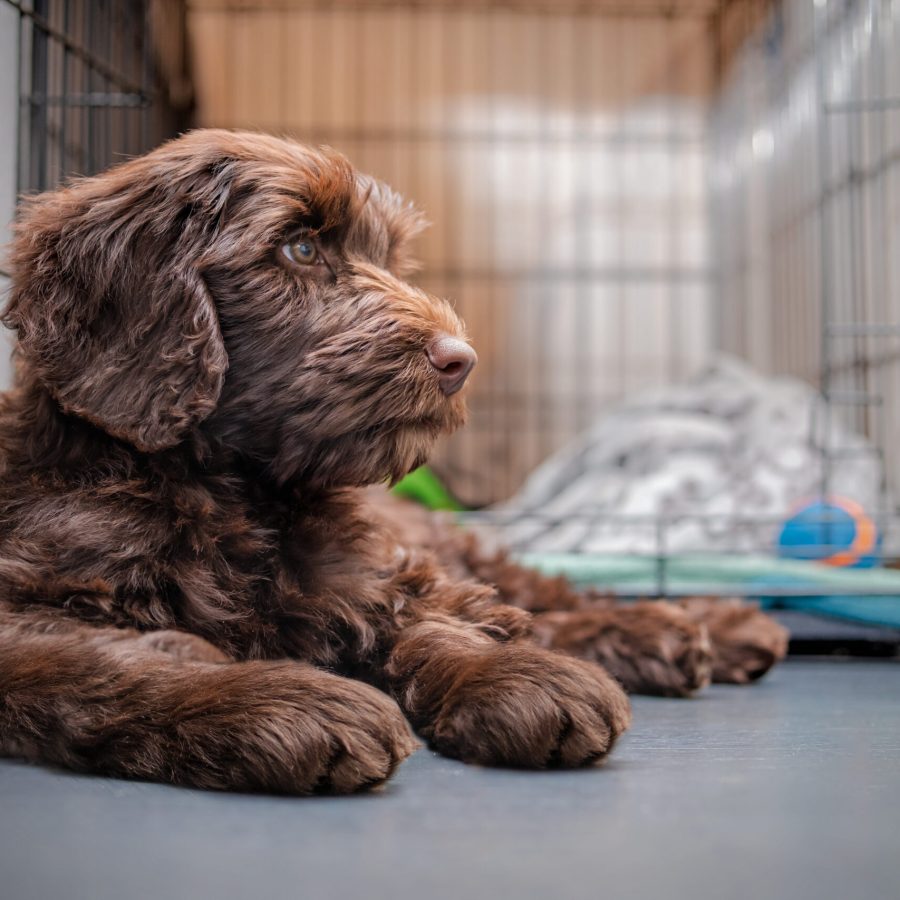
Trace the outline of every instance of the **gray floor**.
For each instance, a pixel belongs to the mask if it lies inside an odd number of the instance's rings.
[[[749,689],[715,688],[694,701],[637,699],[634,726],[605,769],[545,774],[478,770],[419,751],[380,795],[306,800],[208,794],[159,786],[80,777],[8,761],[0,762],[0,896],[2,900],[182,898],[349,898],[353,900],[465,898],[680,898],[726,900],[781,898],[900,898],[900,665],[888,662],[789,662],[763,683]]]

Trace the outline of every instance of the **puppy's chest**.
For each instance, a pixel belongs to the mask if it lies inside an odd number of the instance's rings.
[[[394,611],[398,604],[395,571],[377,541],[373,541],[366,524],[353,518],[342,508],[299,510],[284,506],[240,504],[216,521],[208,521],[197,561],[206,566],[215,584],[235,599],[240,624],[234,637],[247,655],[290,655],[335,665],[349,657],[351,662],[362,656],[394,630]]]
[[[259,504],[241,499],[231,504],[220,503],[217,515],[193,524],[191,546],[197,560],[213,568],[219,577],[249,578],[262,581],[274,600],[284,593],[302,592],[311,594],[332,591],[350,582],[370,577],[376,565],[361,529],[349,522],[341,522],[338,516],[293,509],[289,505]]]

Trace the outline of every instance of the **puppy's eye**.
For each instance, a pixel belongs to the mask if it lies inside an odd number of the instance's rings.
[[[284,245],[283,252],[288,259],[296,265],[309,266],[316,264],[319,260],[319,255],[317,247],[313,241],[308,238],[299,238]]]

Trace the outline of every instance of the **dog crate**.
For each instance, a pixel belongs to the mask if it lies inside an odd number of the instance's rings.
[[[739,566],[772,547],[780,517],[684,511],[624,515],[583,502],[576,513],[513,501],[531,472],[636,391],[675,384],[724,350],[766,374],[796,376],[810,388],[793,406],[808,424],[803,441],[816,466],[815,493],[828,498],[856,470],[867,472],[866,514],[877,521],[888,563],[896,557],[896,508],[888,485],[900,472],[900,378],[900,168],[900,5],[894,0],[628,0],[513,0],[276,2],[272,0],[191,0],[189,12],[201,124],[269,130],[336,147],[422,205],[434,225],[421,243],[423,287],[451,298],[466,321],[481,358],[470,391],[470,425],[441,444],[433,464],[462,502],[477,509],[466,521],[489,528],[529,559],[546,564],[547,553],[528,556],[534,532],[576,527],[578,518],[614,534],[640,533],[639,552],[615,559],[603,582],[622,593],[899,594],[896,582],[834,570],[832,584],[767,586],[710,565],[694,575],[674,550],[679,532],[736,537],[715,543],[715,551]],[[563,566],[569,574],[596,566],[589,543],[574,541]],[[584,454],[564,457],[567,478],[578,479]]]
[[[94,174],[117,162],[146,151],[187,124],[192,101],[183,4],[166,0],[0,0],[0,102],[6,127],[0,135],[0,206],[4,225],[13,219],[16,195],[51,189],[67,176]],[[0,366],[0,377],[6,387],[11,379],[7,351]],[[0,288],[5,274],[0,270]]]
[[[678,383],[724,350],[766,373],[798,376],[812,391],[794,407],[808,424],[806,444],[816,461],[816,492],[828,497],[858,468],[874,483],[865,510],[887,537],[886,561],[896,559],[896,507],[890,489],[900,476],[900,338],[900,180],[900,4],[895,0],[356,0],[165,0],[125,3],[0,0],[7,62],[15,66],[10,167],[18,190],[50,188],[64,174],[89,173],[151,146],[187,124],[261,129],[332,145],[418,202],[434,224],[420,244],[422,286],[455,302],[481,356],[470,390],[470,425],[439,446],[433,463],[455,494],[477,512],[467,517],[527,553],[522,527],[550,530],[582,524],[640,538],[633,560],[644,580],[629,582],[625,562],[606,581],[620,593],[760,592],[714,568],[692,580],[679,570],[678,535],[686,529],[717,540],[716,552],[746,560],[771,546],[779,520],[756,515],[662,510],[626,515],[584,503],[576,514],[511,503],[537,465],[563,450],[634,393]],[[831,593],[898,594],[893,582],[857,584],[853,574],[838,573]],[[597,563],[589,543],[575,541],[567,566]],[[575,481],[585,460],[573,455],[566,473]]]
[[[690,372],[707,356],[713,339],[709,303],[713,275],[705,243],[707,110],[720,63],[709,36],[721,12],[714,0],[599,2],[438,2],[239,2],[196,0],[189,5],[201,124],[266,129],[332,145],[418,202],[433,224],[420,243],[422,287],[452,299],[468,326],[481,359],[471,386],[470,426],[443,442],[433,462],[465,505],[481,508],[509,497],[537,464],[578,434],[611,403],[646,383],[662,383]],[[738,26],[747,28],[762,8],[754,2]]]
[[[900,435],[900,309],[897,230],[900,213],[900,4],[888,2],[817,2],[777,4],[760,16],[712,91],[705,122],[711,346],[747,359],[763,372],[796,375],[815,389],[806,400],[799,396],[792,412],[804,420],[804,440],[816,467],[815,495],[828,498],[863,477],[867,481],[866,504],[887,565],[897,565],[897,507],[890,488],[900,474],[896,449]],[[581,523],[547,516],[532,496],[526,503],[472,517],[490,523],[537,564],[546,564],[546,554],[534,553],[535,536],[571,532],[569,548],[590,557],[591,542],[576,538],[591,529],[610,538],[604,546],[615,546],[615,535],[632,535],[619,546],[638,546],[638,560],[551,559],[549,568],[592,582],[599,578],[625,594],[743,593],[765,597],[811,597],[814,607],[849,616],[864,609],[859,597],[897,597],[897,578],[833,570],[819,581],[801,567],[771,566],[769,559],[785,517],[656,510],[653,515],[624,516],[580,505]],[[834,506],[820,513],[807,546],[790,548],[798,556],[829,556],[843,546],[837,534],[844,512]],[[696,546],[712,546],[721,560],[702,553],[678,554],[677,544],[688,533]],[[897,622],[877,601],[861,618]],[[566,458],[564,470],[570,480],[580,477],[578,458]],[[535,521],[523,528],[523,516]]]

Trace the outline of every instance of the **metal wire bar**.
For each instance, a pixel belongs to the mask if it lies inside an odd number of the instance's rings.
[[[826,103],[823,108],[827,114],[846,114],[893,111],[900,111],[900,97],[884,97],[865,100],[860,100],[841,102],[834,102]]]
[[[564,515],[532,510],[493,508],[457,513],[458,520],[470,524],[483,524],[508,525],[531,521],[555,527],[574,521],[586,521],[604,523],[626,527],[643,526],[655,527],[660,521],[670,528],[673,524],[694,523],[726,525],[738,528],[748,528],[778,526],[784,523],[784,516],[764,515],[744,516],[732,513],[687,512],[647,513],[621,513],[602,508],[581,508],[577,510],[567,511]],[[847,514],[827,509],[816,515],[818,521],[843,521]]]
[[[581,17],[623,18],[627,19],[656,18],[677,13],[679,18],[693,18],[708,20],[722,4],[722,0],[635,0],[613,0],[609,2],[594,0],[469,0],[189,0],[190,5],[205,11],[252,13],[260,13],[301,9],[339,11],[365,13],[400,9],[421,12],[451,10],[487,16],[496,11],[554,17],[562,15]]]
[[[157,87],[151,44],[146,38],[148,0],[36,0],[31,4],[12,0],[0,0],[18,12],[19,36],[19,120],[17,124],[18,187],[21,193],[48,189],[72,173],[91,174],[121,158],[145,150],[171,134],[171,115]]]
[[[44,17],[17,0],[2,0],[18,11],[22,17],[29,19],[40,32],[56,41],[62,46],[74,57],[78,59],[91,69],[129,93],[142,93],[142,88],[124,75],[111,67],[105,59],[99,56],[90,49],[77,42],[68,34],[56,28]]]
[[[142,93],[107,93],[96,92],[84,94],[74,93],[50,96],[33,93],[21,98],[22,104],[32,104],[42,106],[85,107],[106,107],[129,108],[141,107],[150,105],[151,100]]]
[[[826,322],[824,329],[826,334],[830,337],[854,337],[863,336],[886,337],[900,337],[900,324],[886,323],[863,323],[857,322],[849,324]]]
[[[664,266],[531,266],[519,266],[471,267],[467,266],[453,267],[432,267],[424,273],[420,280],[466,277],[474,280],[485,281],[497,280],[501,281],[512,280],[537,282],[602,281],[627,282],[659,281],[667,284],[674,281],[690,281],[705,282],[710,276],[710,270]]]
[[[860,405],[881,405],[884,401],[882,396],[875,394],[870,394],[862,392],[832,392],[829,394],[825,395],[826,402],[837,404]]]
[[[614,528],[617,535],[631,532],[652,536],[652,547],[623,555],[648,563],[647,574],[636,583],[632,580],[617,582],[614,576],[600,585],[603,589],[621,596],[645,596],[672,597],[702,594],[731,596],[800,597],[820,596],[830,590],[819,583],[791,583],[799,576],[792,572],[789,583],[775,578],[761,581],[746,578],[743,583],[734,580],[696,579],[686,583],[684,574],[678,581],[672,570],[681,563],[732,559],[736,556],[746,557],[748,553],[747,539],[755,535],[756,553],[771,556],[775,535],[784,522],[783,517],[700,513],[624,514],[602,510],[583,510],[563,516],[525,510],[484,510],[457,514],[458,520],[468,526],[501,536],[517,553],[526,550],[509,539],[506,528],[534,522],[548,528],[581,523]],[[719,527],[743,538],[742,543],[702,552],[674,552],[670,550],[670,534],[673,529],[687,524]],[[840,594],[849,596],[896,597],[898,587],[859,579],[841,585]],[[843,543],[826,538],[794,546],[791,552],[804,559],[826,558],[845,549]],[[841,513],[824,510],[817,519],[828,535],[828,523],[841,523]],[[889,516],[879,523],[879,527],[900,527],[900,517]],[[580,556],[597,558],[594,552],[581,550],[566,554],[567,558]],[[621,562],[623,553],[605,554]],[[895,558],[889,557],[884,562],[894,562]]]

